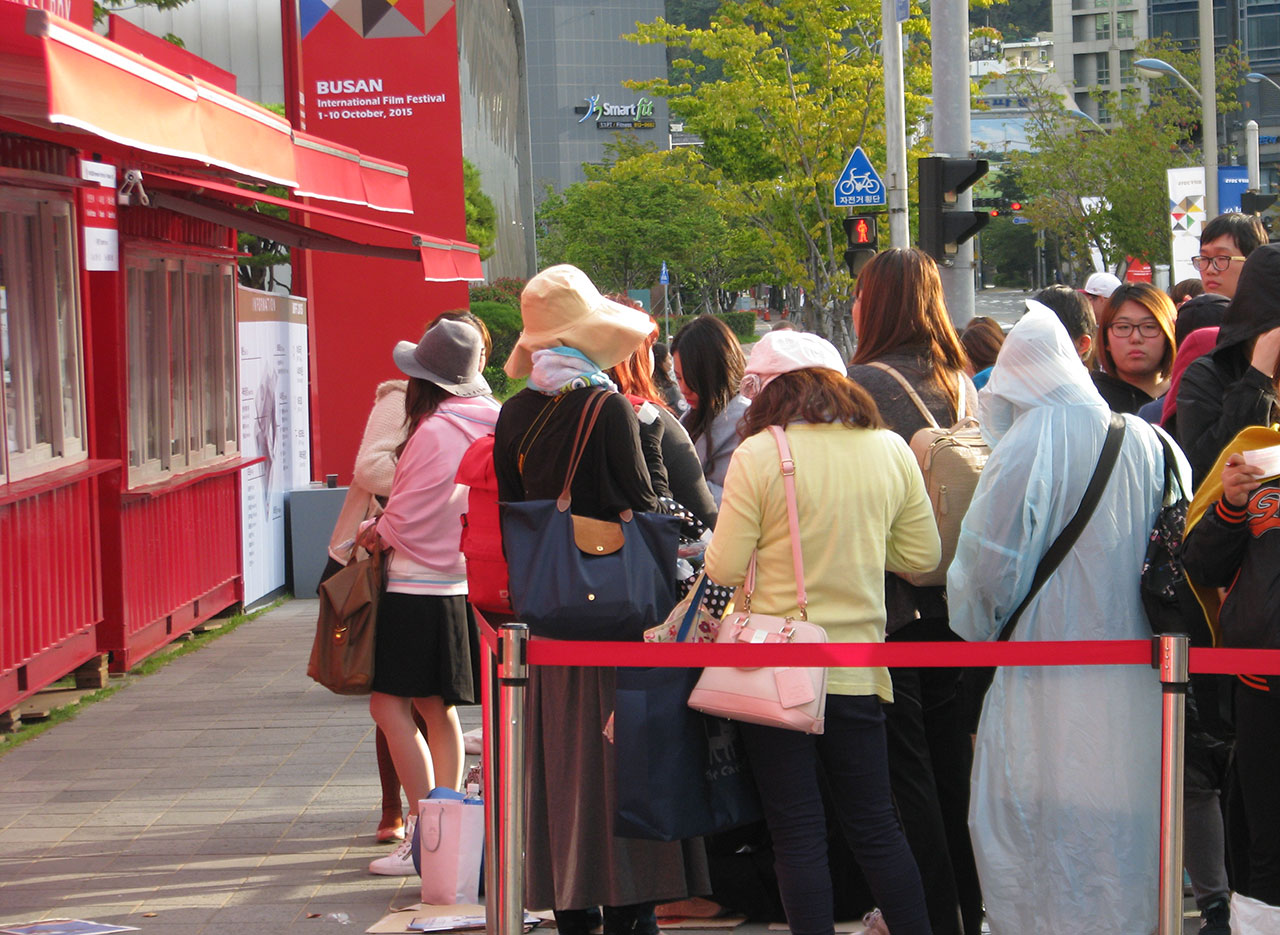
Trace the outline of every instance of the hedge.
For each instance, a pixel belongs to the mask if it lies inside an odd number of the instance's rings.
[[[741,343],[750,343],[756,341],[756,316],[753,312],[736,311],[725,313],[719,313],[715,316],[720,318],[738,338]],[[684,325],[700,316],[694,315],[684,315],[680,316],[672,316],[670,320],[670,333],[674,337]],[[665,336],[666,320],[660,317],[656,319]]]
[[[493,345],[491,356],[484,370],[484,375],[490,384],[495,396],[504,399],[514,391],[513,384],[502,369],[518,338],[522,327],[518,304],[498,301],[474,301],[474,289],[471,312],[482,320],[489,330]]]

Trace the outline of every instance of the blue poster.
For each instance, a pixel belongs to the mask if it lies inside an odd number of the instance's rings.
[[[1218,213],[1241,212],[1241,196],[1248,188],[1248,171],[1246,166],[1218,166]]]

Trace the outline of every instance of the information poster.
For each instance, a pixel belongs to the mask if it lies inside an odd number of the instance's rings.
[[[242,471],[242,524],[244,601],[247,606],[283,587],[286,581],[285,562],[284,491],[309,484],[310,478],[307,312],[305,299],[240,288],[237,295],[238,335],[240,350],[240,417],[242,457],[262,460]]]
[[[1191,263],[1191,257],[1198,255],[1200,234],[1205,218],[1205,177],[1203,167],[1187,167],[1167,170],[1168,189],[1170,208],[1172,259],[1171,283],[1175,283],[1187,278],[1198,278],[1199,274]]]
[[[80,160],[81,178],[98,185],[79,189],[83,236],[82,253],[84,268],[89,271],[114,271],[119,269],[119,251],[116,184],[117,172],[114,166],[99,162]]]

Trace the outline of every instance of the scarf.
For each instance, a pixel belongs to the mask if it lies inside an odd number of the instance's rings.
[[[528,382],[529,386],[539,392],[553,396],[565,394],[573,390],[591,386],[604,387],[617,392],[617,387],[609,377],[583,353],[571,347],[558,347],[534,351],[531,356],[532,367]]]

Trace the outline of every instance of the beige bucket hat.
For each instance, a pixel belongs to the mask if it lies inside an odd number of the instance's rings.
[[[547,268],[528,281],[521,294],[522,333],[504,367],[509,377],[517,378],[529,375],[532,365],[531,356],[534,351],[561,346],[571,347],[581,352],[602,369],[608,369],[628,358],[653,330],[654,325],[647,313],[612,301],[603,296],[584,272],[568,263]]]

